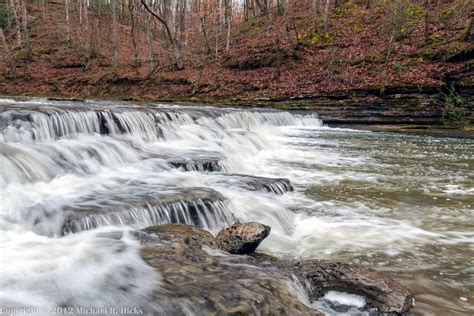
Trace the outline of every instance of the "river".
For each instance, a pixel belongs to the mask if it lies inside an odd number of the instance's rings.
[[[44,312],[47,308],[62,306],[126,306],[147,300],[155,271],[143,262],[138,254],[139,244],[132,238],[114,238],[113,232],[126,232],[158,223],[177,222],[198,225],[215,233],[235,220],[261,222],[272,227],[271,235],[260,246],[259,251],[290,258],[321,258],[371,266],[389,275],[409,288],[416,297],[415,315],[466,315],[474,313],[474,216],[474,140],[384,133],[326,127],[315,114],[277,111],[101,101],[76,102],[2,98],[0,102],[0,255],[0,305],[12,307],[35,307]],[[288,193],[283,182],[276,182],[258,191],[259,180],[245,175],[289,179],[296,189]],[[134,283],[134,290],[124,297],[116,288]],[[117,251],[125,243],[127,251]]]

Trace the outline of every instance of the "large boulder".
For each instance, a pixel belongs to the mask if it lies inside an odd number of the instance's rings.
[[[269,235],[271,228],[268,226],[254,222],[248,223],[235,223],[231,226],[223,229],[218,233],[215,239],[219,248],[233,254],[246,254],[253,253],[264,239]]]
[[[234,255],[220,249],[216,240],[209,232],[192,226],[173,224],[150,227],[138,232],[136,236],[142,244],[141,255],[145,262],[156,269],[161,277],[161,285],[155,289],[146,312],[157,315],[186,315],[224,315],[228,314],[275,315],[321,315],[321,312],[313,308],[311,303],[321,298],[329,291],[340,291],[364,296],[366,303],[365,309],[372,314],[392,313],[397,314],[408,313],[413,306],[414,299],[404,287],[380,273],[370,268],[317,260],[299,261],[284,260],[276,257],[260,253],[253,253],[249,255]],[[261,231],[261,236],[267,235],[270,229],[265,226],[257,223],[238,224],[235,229],[227,229],[226,234],[230,235],[234,233],[240,235],[247,230],[251,232]]]

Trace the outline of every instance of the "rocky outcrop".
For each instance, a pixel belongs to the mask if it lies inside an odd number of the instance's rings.
[[[322,315],[303,303],[291,289],[288,285],[294,281],[286,274],[274,269],[260,267],[257,260],[248,256],[236,256],[219,250],[213,237],[209,232],[190,226],[170,224],[146,228],[137,235],[142,244],[141,256],[151,266],[157,269],[163,280],[161,287],[156,289],[153,295],[150,313],[161,315],[315,315]]]
[[[219,248],[233,254],[249,254],[254,252],[260,244],[270,233],[271,227],[258,223],[252,222],[250,223],[235,223],[230,227],[222,229],[217,235],[215,239]]]
[[[187,159],[174,159],[168,159],[167,163],[168,162],[172,167],[184,169],[186,171],[205,171],[210,172],[221,171],[224,169],[220,163],[219,159],[215,158],[209,158]]]
[[[77,232],[111,224],[122,225],[139,225],[143,227],[151,225],[170,223],[181,223],[209,229],[217,227],[218,223],[230,223],[235,220],[233,214],[227,209],[225,197],[217,191],[207,188],[193,187],[195,188],[180,188],[168,189],[162,192],[148,191],[138,195],[134,190],[123,190],[114,195],[109,192],[102,193],[98,192],[93,196],[86,196],[83,201],[79,201],[74,207],[64,207],[64,224],[62,230],[63,234]],[[129,186],[134,185],[129,182]]]
[[[142,244],[141,257],[151,266],[158,270],[162,278],[162,285],[154,291],[151,310],[154,314],[193,314],[198,315],[219,314],[288,315],[322,315],[319,311],[312,308],[311,303],[329,291],[333,290],[363,295],[367,301],[366,309],[372,313],[389,313],[402,314],[408,312],[413,306],[414,299],[406,289],[389,278],[370,268],[317,260],[299,261],[284,260],[273,256],[257,253],[249,255],[234,255],[219,249],[219,243],[209,232],[190,226],[173,224],[150,227],[135,234]],[[235,234],[241,234],[238,229]]]
[[[284,178],[273,178],[254,176],[239,174],[229,174],[226,176],[233,178],[242,183],[242,187],[247,190],[269,192],[281,195],[285,193],[295,191],[291,183],[288,179]]]
[[[295,265],[294,272],[298,275],[300,279],[304,280],[310,295],[310,299],[316,299],[322,296],[328,291],[333,290],[363,296],[367,302],[366,308],[373,309],[390,313],[407,313],[413,305],[413,298],[406,289],[391,279],[380,273],[368,267],[355,266],[347,264],[321,261],[317,260],[308,260]]]
[[[248,105],[277,108],[283,110],[310,111],[318,113],[318,117],[326,124],[332,125],[347,124],[359,124],[370,125],[377,124],[398,125],[402,124],[443,125],[443,111],[441,90],[446,89],[449,85],[444,86],[425,86],[387,87],[383,89],[354,89],[346,91],[335,92],[330,95],[310,96],[302,95],[287,99],[283,98],[253,100],[249,102],[245,100],[236,100],[230,103],[234,105]],[[465,84],[459,84],[459,93],[468,103],[474,101],[472,90],[473,84],[470,82]],[[472,78],[472,65],[463,76]],[[466,109],[466,116],[474,115],[472,109]],[[460,82],[458,78],[452,78],[448,81]]]

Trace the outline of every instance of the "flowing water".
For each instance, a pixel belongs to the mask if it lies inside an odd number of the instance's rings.
[[[48,308],[66,306],[127,306],[145,304],[149,293],[162,282],[160,275],[141,260],[138,254],[139,244],[128,234],[131,230],[161,223],[176,222],[197,225],[215,232],[236,220],[262,222],[272,227],[272,232],[258,250],[287,258],[324,258],[372,266],[390,275],[411,289],[417,299],[416,313],[428,315],[466,315],[474,313],[474,247],[474,141],[360,131],[325,127],[316,115],[265,110],[220,109],[209,107],[166,106],[157,104],[139,105],[114,102],[55,102],[42,99],[18,100],[0,99],[0,305],[11,307],[35,307],[44,312]],[[363,298],[329,292],[324,300],[315,304],[324,310],[328,302],[352,302],[353,308],[363,306]],[[273,182],[247,175],[274,178],[288,178],[294,186],[294,191],[281,179]],[[119,288],[134,283],[132,292],[125,295]]]

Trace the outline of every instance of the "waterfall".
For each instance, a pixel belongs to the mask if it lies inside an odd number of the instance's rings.
[[[217,111],[203,108],[167,107],[140,108],[123,105],[112,107],[108,105],[98,106],[86,103],[67,105],[32,100],[28,103],[11,101],[10,107],[0,113],[0,162],[4,168],[0,175],[0,185],[4,190],[16,193],[34,188],[33,193],[21,201],[13,199],[2,209],[1,220],[44,235],[53,236],[93,229],[101,226],[128,225],[139,227],[167,223],[179,223],[190,224],[212,230],[223,226],[238,218],[239,213],[232,200],[212,189],[213,184],[194,180],[196,173],[216,173],[209,181],[225,186],[229,180],[237,189],[271,193],[282,195],[294,189],[288,181],[239,175],[245,173],[244,158],[272,148],[268,135],[278,135],[280,126],[322,126],[315,115],[299,115],[286,112],[225,109]],[[54,190],[63,190],[69,186],[70,192],[54,195]],[[194,188],[209,185],[208,189]],[[156,179],[147,179],[152,174]]]
[[[436,293],[433,274],[442,282],[443,295],[453,301],[463,294],[456,284],[465,287],[470,271],[468,249],[474,238],[470,224],[472,215],[472,140],[448,140],[440,138],[369,132],[325,127],[315,114],[259,109],[217,108],[197,105],[191,106],[95,101],[77,102],[0,98],[0,251],[2,258],[0,269],[0,306],[36,306],[43,308],[54,306],[146,306],[150,294],[162,282],[160,273],[145,264],[140,256],[140,246],[133,236],[136,230],[157,224],[180,223],[201,227],[214,234],[235,221],[256,221],[270,226],[273,232],[259,247],[260,251],[284,256],[338,260],[383,267],[399,276],[416,266],[422,269],[419,275],[430,276],[422,280]],[[319,302],[306,302],[330,309],[335,306],[360,303],[358,299],[339,292],[330,294]],[[290,291],[301,298],[301,285],[289,282]],[[406,277],[407,284],[416,285],[412,278]]]

